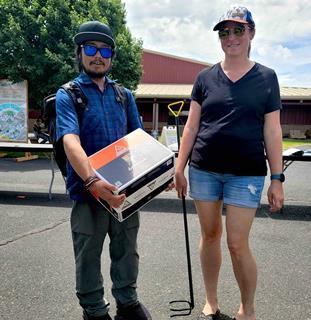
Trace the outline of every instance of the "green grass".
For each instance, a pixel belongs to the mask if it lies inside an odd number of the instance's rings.
[[[25,156],[25,152],[0,152],[5,154],[6,155],[2,158],[18,158],[23,157]],[[40,159],[42,159],[49,158],[49,154],[44,152],[31,152],[31,155],[38,155]]]
[[[285,150],[291,148],[299,147],[304,146],[310,146],[311,149],[311,139],[289,139],[285,138],[287,139],[283,139],[283,150]]]

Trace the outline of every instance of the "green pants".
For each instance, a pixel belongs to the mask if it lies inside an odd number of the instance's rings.
[[[136,213],[120,224],[103,206],[93,199],[87,202],[74,202],[71,215],[71,224],[76,270],[76,293],[81,306],[86,310],[89,315],[94,316],[104,315],[108,312],[109,304],[104,298],[104,293],[103,278],[101,272],[101,255],[105,238],[108,233],[110,240],[109,249],[111,262],[110,269],[110,276],[113,284],[112,289],[112,294],[116,300],[117,306],[127,306],[137,301],[136,284],[138,273],[138,265],[139,257],[137,251],[137,235],[139,227],[139,214]]]

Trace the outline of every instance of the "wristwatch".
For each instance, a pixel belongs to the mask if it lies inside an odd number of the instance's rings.
[[[285,180],[285,175],[282,173],[278,174],[272,174],[270,177],[271,180],[278,180],[283,183]]]

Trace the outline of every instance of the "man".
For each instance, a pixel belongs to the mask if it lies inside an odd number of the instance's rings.
[[[57,93],[56,99],[57,121],[57,138],[62,140],[69,163],[67,167],[67,188],[73,203],[71,218],[71,225],[76,268],[76,293],[83,310],[83,320],[108,320],[113,318],[108,314],[109,304],[104,298],[103,279],[101,273],[101,254],[105,237],[108,233],[110,240],[109,248],[111,261],[110,275],[113,283],[112,293],[116,301],[117,313],[114,320],[146,320],[151,319],[149,312],[137,299],[136,286],[138,270],[137,236],[139,225],[139,217],[137,212],[121,224],[90,195],[95,192],[112,207],[117,207],[124,201],[125,195],[114,195],[115,186],[100,180],[95,177],[88,160],[88,156],[119,139],[128,133],[142,126],[133,96],[130,91],[126,89],[128,104],[126,108],[117,100],[113,81],[107,77],[115,52],[115,43],[111,29],[106,25],[97,21],[89,21],[81,25],[78,32],[73,38],[76,45],[76,55],[80,74],[74,81],[79,87],[87,98],[88,102],[86,107],[82,112],[78,113],[71,98],[62,88]]]

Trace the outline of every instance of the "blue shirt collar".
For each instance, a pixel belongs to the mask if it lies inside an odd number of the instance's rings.
[[[76,79],[78,82],[84,85],[91,85],[95,83],[92,80],[86,73],[83,72],[82,71]],[[116,81],[111,80],[109,77],[105,76],[105,83],[108,84],[114,83]]]

